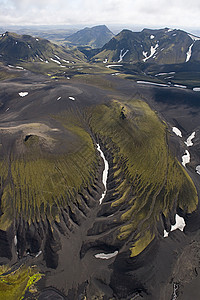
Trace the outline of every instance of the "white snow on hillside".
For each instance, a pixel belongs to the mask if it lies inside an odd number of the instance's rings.
[[[180,229],[178,230],[183,231],[185,226],[186,226],[186,224],[184,218],[179,216],[180,215],[176,214],[176,221],[175,225],[172,225],[170,231],[171,232],[177,229]],[[165,230],[164,231],[164,236],[165,238],[168,237],[169,234],[170,233]]]
[[[200,87],[196,87],[192,89],[194,90],[192,91],[200,92]]]
[[[190,60],[192,53],[192,48],[194,44],[194,41],[190,46],[186,54],[186,58],[185,62],[188,62]]]
[[[157,76],[170,75],[175,74],[174,70],[173,72],[163,73],[159,73],[154,76]]]
[[[155,37],[156,36],[152,35],[151,34],[150,39],[154,39]]]
[[[118,63],[120,63],[123,59],[123,57],[129,52],[128,48],[123,54],[124,49],[120,50],[120,59],[119,57]]]
[[[62,61],[69,64],[71,62],[64,60],[66,59],[62,59]]]
[[[191,34],[188,34],[188,35],[193,41],[197,41],[200,40],[200,37],[195,36]]]
[[[196,168],[197,175],[198,173],[200,176],[200,166],[199,164]]]
[[[177,127],[173,127],[172,130],[177,136],[182,137],[182,133]]]
[[[143,59],[144,62],[149,59],[153,56],[154,56],[155,52],[156,54],[156,49],[160,46],[157,44],[156,43],[155,47],[151,46],[150,50],[150,54],[148,57],[146,53],[146,55],[144,55],[145,52],[143,50],[143,55],[146,57]]]
[[[106,259],[110,259],[114,257],[118,254],[118,251],[116,251],[113,253],[104,254],[106,253],[100,253],[95,255],[95,258]]]
[[[59,60],[61,60],[57,55],[53,55]]]
[[[20,92],[18,93],[20,97],[24,97],[28,95],[28,92]]]
[[[69,96],[69,99],[73,101],[75,101],[75,98],[71,96]]]
[[[186,139],[188,140],[184,142],[188,147],[193,146],[192,138],[193,140],[195,136],[195,132],[194,132]]]
[[[61,63],[61,62],[52,58],[50,58],[52,61],[60,65]]]
[[[183,85],[174,84],[174,87],[182,88],[186,89],[188,87]],[[169,78],[169,77],[168,76],[168,78]]]
[[[186,164],[188,164],[190,161],[190,154],[188,150],[186,150],[184,155],[182,157],[182,164],[185,168]]]
[[[108,68],[115,67],[120,67],[124,65],[107,65],[106,67]]]
[[[146,84],[158,86],[167,87],[169,86],[165,84],[153,83],[155,82],[141,81],[137,81],[138,84]]]

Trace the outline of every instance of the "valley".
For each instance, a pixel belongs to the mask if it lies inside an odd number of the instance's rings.
[[[87,53],[80,48],[59,46],[40,38],[6,32],[0,38],[0,231],[0,299],[6,296],[8,300],[21,299],[102,299],[106,300],[131,299],[166,300],[175,297],[189,300],[193,287],[199,284],[200,230],[199,211],[199,179],[200,115],[199,38],[179,30],[144,30],[140,33],[123,31],[97,50],[88,48]]]

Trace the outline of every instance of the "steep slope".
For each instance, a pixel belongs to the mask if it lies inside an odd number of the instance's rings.
[[[54,59],[59,65],[59,61],[58,56],[62,59],[69,60],[77,60],[83,59],[83,54],[78,51],[79,50],[74,51],[70,51],[65,47],[61,47],[54,44],[45,39],[37,38],[27,35],[19,35],[15,33],[5,32],[7,33],[2,34],[0,38],[0,61],[9,63],[10,64],[14,64],[18,62],[37,61],[42,61],[47,63]]]
[[[34,265],[39,267],[29,277],[35,276],[36,281],[41,279],[41,287],[52,287],[61,291],[70,299],[78,299],[84,296],[89,299],[98,298],[128,299],[128,295],[152,289],[149,279],[141,280],[138,288],[132,274],[127,285],[125,275],[120,279],[120,274],[137,268],[137,262],[141,259],[145,274],[148,250],[154,252],[154,246],[164,242],[164,229],[170,232],[170,226],[175,223],[175,215],[178,210],[185,219],[196,209],[198,200],[195,186],[188,174],[173,153],[169,142],[171,134],[165,124],[143,99],[143,87],[124,82],[120,86],[117,80],[112,92],[73,81],[52,81],[40,75],[37,79],[29,73],[29,78],[1,81],[0,97],[1,101],[0,112],[0,191],[1,195],[0,216],[0,260],[2,264],[19,262],[10,271],[7,265],[0,281],[0,296],[4,293],[4,280],[7,280],[7,288],[11,294],[15,292],[9,282],[16,282],[16,290],[19,285],[15,275],[22,281],[18,291],[24,295],[25,283],[29,288],[28,267]],[[100,200],[105,190],[102,180],[104,168],[104,162],[97,148],[98,143],[109,165],[106,194],[101,205]],[[102,255],[110,257],[107,263],[101,260]],[[24,270],[19,268],[25,262]],[[19,299],[12,296],[9,300]],[[148,274],[156,274],[152,270]],[[48,292],[45,288],[41,293]]]
[[[109,30],[107,26],[103,25],[98,25],[100,26],[95,26],[91,28],[89,28],[87,27],[77,32],[66,38],[67,41],[74,45],[85,46],[89,46],[93,48],[100,48],[106,43],[114,36],[112,32]]]
[[[116,36],[102,48],[101,52],[94,56],[94,59],[101,60],[101,61],[107,59],[108,61],[137,63],[138,62],[152,63],[163,64],[168,64],[181,63],[191,61],[199,61],[200,53],[200,38],[196,37],[181,30],[174,30],[166,28],[165,29],[155,30],[145,29],[141,32],[133,32],[129,30],[124,30]]]

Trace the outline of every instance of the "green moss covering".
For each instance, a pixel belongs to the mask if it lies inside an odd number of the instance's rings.
[[[75,145],[72,147],[73,151],[65,151],[61,154],[52,153],[41,151],[38,136],[31,136],[24,144],[28,152],[15,158],[13,154],[11,160],[6,166],[5,161],[0,162],[5,167],[0,170],[4,183],[1,188],[2,192],[1,207],[3,214],[0,219],[0,229],[5,230],[9,227],[14,219],[22,214],[24,219],[30,223],[47,216],[50,221],[55,220],[59,221],[60,215],[60,208],[70,206],[72,201],[76,201],[76,194],[88,186],[94,179],[97,158],[96,157],[96,151],[92,140],[89,134],[84,127],[72,112],[68,113],[67,112],[56,117],[57,121],[60,121],[73,136],[71,143]]]
[[[13,300],[20,300],[24,299],[25,292],[29,291],[32,292],[37,292],[35,285],[42,277],[43,275],[39,273],[36,267],[35,266],[31,267],[28,267],[24,265],[22,265],[22,266],[14,271],[13,271],[7,266],[0,266],[0,299]]]
[[[176,206],[181,208],[186,212],[190,213],[196,209],[198,200],[196,188],[187,173],[177,160],[172,156],[168,147],[167,138],[167,129],[165,123],[161,122],[158,117],[145,102],[138,100],[124,102],[114,101],[108,105],[102,105],[94,109],[91,124],[92,130],[105,142],[106,146],[112,153],[114,158],[113,162],[118,168],[114,175],[116,178],[116,193],[122,195],[110,204],[114,207],[127,204],[127,210],[120,215],[123,223],[119,231],[118,238],[123,239],[130,237],[134,238],[136,241],[131,249],[131,256],[138,255],[151,242],[155,235],[156,229],[156,225],[162,213],[167,217],[177,201]],[[122,106],[125,117],[124,120],[120,117]],[[125,176],[120,181],[118,177],[121,172]]]

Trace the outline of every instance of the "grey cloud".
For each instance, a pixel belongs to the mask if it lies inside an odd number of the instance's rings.
[[[138,25],[142,24],[146,27],[166,26],[183,27],[191,26],[200,27],[200,21],[199,17],[200,11],[200,4],[199,0],[148,0],[150,1],[142,0],[0,0],[0,24],[9,23],[21,25],[26,24],[81,24],[88,23],[95,24],[102,23],[131,24]]]

